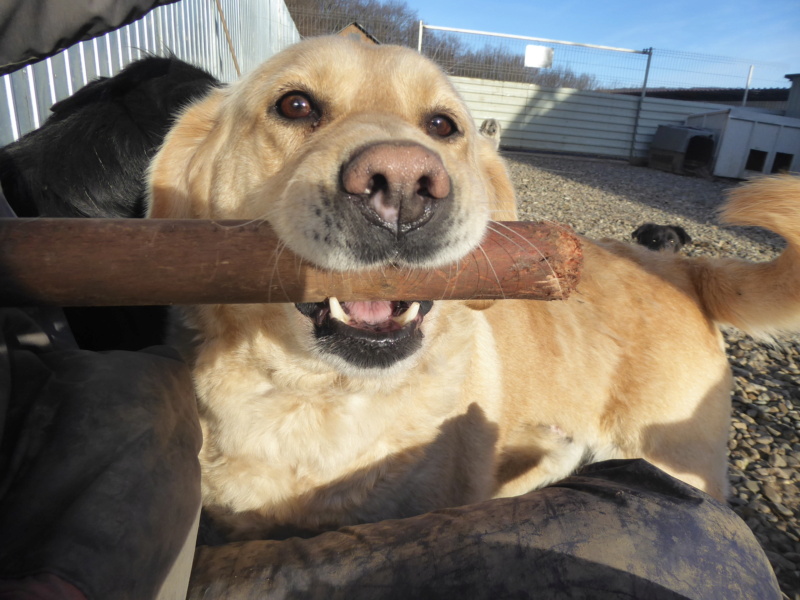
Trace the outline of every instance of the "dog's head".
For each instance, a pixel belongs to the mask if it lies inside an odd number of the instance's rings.
[[[500,124],[496,119],[491,118],[483,121],[479,130],[480,134],[493,142],[496,149],[499,148],[501,134],[502,128]]]
[[[687,232],[680,226],[666,226],[649,223],[645,223],[637,228],[632,234],[632,238],[639,244],[644,246],[651,250],[657,251],[662,250],[677,252],[685,245],[691,243],[691,238]]]
[[[320,268],[352,272],[384,266],[434,267],[459,260],[479,244],[490,220],[513,220],[515,211],[513,190],[503,164],[488,141],[479,135],[464,103],[438,67],[414,51],[399,47],[369,45],[341,38],[314,38],[287,49],[229,88],[215,91],[185,112],[170,133],[151,167],[149,217],[161,218],[255,219],[267,221],[290,250]],[[420,346],[422,322],[432,303],[401,298],[395,301],[347,302],[336,301],[296,306],[313,326],[316,352],[367,368],[387,367],[413,354]]]

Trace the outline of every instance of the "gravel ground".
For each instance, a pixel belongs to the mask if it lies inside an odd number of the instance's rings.
[[[578,232],[594,238],[611,237],[628,241],[634,228],[646,222],[680,225],[693,237],[693,243],[682,250],[686,255],[715,255],[736,256],[755,261],[769,260],[780,252],[784,241],[767,231],[751,228],[722,228],[715,223],[715,212],[730,187],[737,181],[676,175],[621,162],[547,155],[507,153],[505,157],[520,201],[520,218],[527,220],[551,220],[569,224]],[[800,600],[800,467],[800,336],[783,336],[777,345],[761,344],[737,330],[724,331],[735,380],[732,425],[729,438],[731,495],[730,506],[746,521],[764,547],[787,598]]]

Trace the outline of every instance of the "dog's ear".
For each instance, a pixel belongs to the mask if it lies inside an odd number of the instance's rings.
[[[686,245],[691,243],[692,239],[688,233],[680,226],[673,226],[673,228],[677,234],[682,244]]]
[[[222,141],[220,111],[223,95],[220,90],[214,90],[205,98],[185,109],[167,135],[163,144],[150,166],[148,181],[147,218],[210,218],[210,191],[212,187],[211,177],[215,153]]]
[[[631,235],[632,238],[638,241],[651,230],[655,226],[651,223],[646,223],[639,226]]]
[[[480,145],[480,161],[489,186],[490,200],[490,218],[495,221],[517,221],[517,211],[515,191],[507,171],[505,163],[494,149],[489,141],[481,140],[485,142]]]

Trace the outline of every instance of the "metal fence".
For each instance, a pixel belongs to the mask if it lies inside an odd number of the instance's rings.
[[[309,36],[336,33],[355,21],[381,43],[399,44],[416,48],[439,63],[451,75],[490,80],[529,83],[548,87],[640,95],[645,86],[649,94],[657,97],[687,99],[702,102],[719,102],[731,105],[745,105],[780,111],[784,109],[790,83],[785,77],[790,66],[780,64],[654,48],[638,49],[616,48],[522,36],[516,36],[427,25],[411,17],[407,10],[388,18],[386,5],[369,4],[358,14],[335,10],[292,8],[292,14],[302,35]],[[523,66],[527,46],[550,50],[553,63],[545,68],[530,68]],[[693,95],[668,93],[689,90]]]
[[[387,6],[375,3],[365,8],[372,10],[365,10],[357,14],[344,11],[317,9],[313,10],[295,7],[291,9],[292,16],[302,36],[307,37],[336,34],[352,23],[356,22],[380,44],[391,44],[412,47],[416,46],[419,22],[414,13],[414,18],[396,14],[391,18],[387,18],[385,10]]]
[[[650,50],[635,50],[557,41],[535,37],[501,34],[426,25],[420,23],[417,44],[418,50],[443,66],[448,73],[458,76],[536,84],[547,87],[563,87],[595,91],[610,88],[634,88],[643,86]],[[527,57],[532,54],[547,63],[540,66],[526,66]]]
[[[48,117],[50,105],[70,95],[95,77],[113,75],[129,63],[149,54],[166,56],[170,54],[207,70],[224,82],[238,78],[237,67],[244,73],[283,48],[299,40],[299,34],[283,0],[220,0],[219,6],[215,0],[182,0],[176,3],[156,8],[141,19],[125,27],[98,38],[77,44],[53,57],[2,77],[0,83],[0,145],[5,145],[39,126]]]
[[[608,47],[521,36],[517,36],[426,25],[420,22],[417,45],[420,51],[437,61],[452,74],[469,77],[529,83],[550,87],[565,87],[592,91],[633,92],[649,89],[737,89],[744,96],[750,88],[788,88],[790,84],[786,77],[788,66],[717,56],[649,48],[641,50]],[[553,62],[541,68],[524,66],[526,50],[531,47],[547,53]]]
[[[770,63],[712,55],[671,50],[655,49],[653,53],[653,63],[651,71],[649,88],[690,88],[695,87],[708,88],[765,89],[790,87],[790,81],[784,76],[790,73],[789,66],[778,63]]]

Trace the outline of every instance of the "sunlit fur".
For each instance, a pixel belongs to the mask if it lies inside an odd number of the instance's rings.
[[[791,177],[777,177],[740,190],[723,216],[731,222],[766,225],[788,238],[791,247],[773,263],[757,265],[734,260],[691,259],[618,242],[584,240],[585,267],[581,283],[568,301],[436,302],[422,324],[425,340],[419,352],[387,369],[361,369],[317,352],[310,321],[289,304],[184,307],[177,312],[174,341],[185,351],[194,371],[205,439],[201,455],[204,505],[233,539],[272,535],[287,526],[314,530],[421,513],[436,508],[524,492],[570,474],[582,461],[639,456],[721,499],[725,496],[731,378],[717,324],[726,321],[755,333],[800,326],[800,183]],[[268,220],[292,251],[321,266],[348,270],[357,278],[358,260],[304,236],[315,206],[338,186],[341,166],[355,148],[371,141],[410,140],[438,153],[452,180],[456,213],[447,235],[463,241],[442,251],[435,262],[453,261],[479,242],[488,220],[513,218],[513,187],[491,143],[478,134],[463,102],[436,66],[409,50],[324,38],[304,42],[283,52],[228,89],[216,91],[187,110],[167,138],[151,169],[150,217],[237,218]],[[323,117],[316,126],[300,127],[277,118],[272,108],[283,93],[300,89],[319,99]],[[462,134],[447,140],[428,136],[422,122],[431,111],[451,115]],[[268,277],[274,264],[252,265]]]

